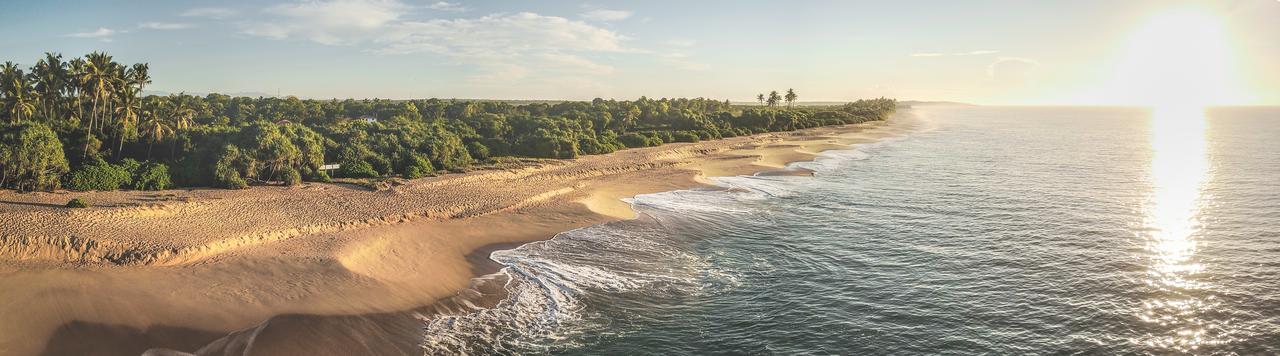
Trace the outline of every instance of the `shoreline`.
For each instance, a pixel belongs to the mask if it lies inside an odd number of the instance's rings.
[[[364,219],[337,221],[242,239],[194,239],[197,247],[150,244],[158,254],[118,265],[90,258],[77,245],[106,251],[134,241],[128,239],[74,241],[44,249],[6,249],[0,252],[0,286],[42,277],[36,292],[0,292],[15,303],[0,306],[2,312],[33,301],[41,291],[82,310],[24,310],[21,315],[38,325],[1,325],[0,353],[32,354],[70,340],[89,346],[109,344],[109,340],[133,340],[134,350],[158,347],[194,352],[197,339],[245,334],[247,326],[259,340],[254,350],[264,350],[263,340],[313,340],[325,331],[313,326],[322,318],[338,323],[324,337],[347,335],[333,340],[351,343],[351,330],[388,331],[379,326],[421,321],[422,314],[469,307],[460,297],[487,297],[478,281],[503,267],[489,259],[489,252],[552,238],[561,231],[636,217],[624,197],[710,185],[709,177],[785,170],[788,163],[809,160],[821,152],[876,141],[911,127],[907,108],[886,121],[645,148],[508,171],[486,171],[424,179],[387,191],[350,193],[350,189],[323,185],[317,195],[315,186],[227,192],[196,192],[179,205],[105,208],[159,218],[218,212],[218,205],[236,205],[248,195],[305,203],[318,197],[338,199],[340,206],[365,213]],[[494,181],[513,184],[505,192],[519,191],[514,200],[497,194],[495,205],[464,199],[462,208],[413,210],[452,199],[444,190],[461,186],[463,195],[483,190],[499,190]],[[394,214],[376,216],[385,210],[351,207],[361,200],[381,200]],[[84,288],[110,297],[67,298],[68,288]],[[33,253],[45,259],[2,259],[14,253]],[[238,310],[208,310],[207,305],[239,306]],[[319,346],[281,344],[279,351]],[[19,205],[28,211],[54,210],[37,205]],[[84,286],[85,276],[109,277]],[[179,277],[193,278],[202,284],[180,292],[192,282]],[[139,316],[105,310],[114,308],[134,311]],[[7,210],[13,194],[0,195]],[[444,194],[446,199],[432,199],[423,192]],[[296,218],[286,214],[266,214],[268,218]],[[81,259],[60,259],[67,250]],[[543,190],[527,189],[528,180]],[[405,346],[386,339],[388,347]],[[414,204],[417,197],[433,201]],[[218,350],[232,351],[225,342]],[[41,323],[48,334],[38,335]],[[266,334],[291,337],[266,338]]]

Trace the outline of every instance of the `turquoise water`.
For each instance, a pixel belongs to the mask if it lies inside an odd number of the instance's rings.
[[[565,232],[554,239],[492,254],[512,279],[509,298],[497,307],[470,315],[430,320],[425,327],[427,352],[597,354],[1036,354],[1059,353],[1142,354],[1280,354],[1280,148],[1280,108],[1223,109],[1204,114],[1106,108],[1052,108],[928,107],[911,109],[923,128],[902,137],[825,154],[816,162],[798,164],[816,171],[813,177],[735,177],[719,179],[724,189],[689,190],[639,196],[632,202],[643,218]]]

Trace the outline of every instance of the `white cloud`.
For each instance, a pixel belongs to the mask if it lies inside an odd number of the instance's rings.
[[[707,64],[698,62],[691,60],[688,54],[681,52],[673,52],[660,55],[659,58],[662,62],[670,66],[680,69],[694,71],[699,71],[708,69],[710,66]]]
[[[397,20],[410,7],[396,0],[331,0],[300,2],[271,6],[263,11],[275,17],[266,21],[245,25],[243,33],[277,39],[302,38],[327,45],[343,45],[356,43],[376,35],[376,31]]]
[[[616,32],[581,21],[527,12],[508,14],[501,13],[471,18],[437,19],[414,21],[404,19],[401,14],[414,8],[396,0],[326,0],[288,3],[264,9],[265,18],[241,24],[242,33],[274,39],[305,40],[327,45],[357,45],[372,53],[391,55],[426,53],[440,55],[458,64],[475,70],[478,74],[470,76],[474,81],[494,84],[516,79],[544,81],[557,77],[596,80],[598,76],[614,74],[615,67],[600,62],[604,55],[648,53],[624,45],[626,38]]]
[[[607,22],[608,21],[618,21],[626,19],[632,16],[634,12],[621,10],[598,9],[594,10],[590,10],[579,15],[588,20]]]
[[[623,46],[624,37],[612,31],[569,19],[526,12],[515,14],[498,14],[469,19],[443,19],[415,22],[405,22],[394,25],[390,31],[374,42],[380,45],[376,52],[387,54],[433,53],[447,56],[466,64],[477,66],[483,75],[473,77],[473,81],[490,82],[521,79],[543,73],[554,72],[563,75],[606,75],[615,72],[614,67],[598,63],[586,56],[590,54],[640,52]]]
[[[205,7],[201,8],[194,8],[184,11],[179,15],[186,17],[195,17],[217,19],[226,19],[237,15],[238,11],[229,8],[209,7]]]
[[[625,52],[632,51],[621,45],[624,37],[612,31],[581,22],[553,16],[545,16],[528,12],[510,15],[500,14],[471,19],[433,20],[422,22],[406,22],[396,25],[392,31],[378,41],[385,46],[378,52],[389,53],[405,53],[430,52],[456,56],[479,57],[498,57],[533,51],[574,51]]]
[[[156,22],[145,22],[138,25],[139,28],[155,30],[175,30],[192,28],[194,25],[187,23],[178,23]]]
[[[566,70],[578,72],[583,72],[587,74],[596,74],[601,75],[614,73],[615,68],[611,66],[597,63],[585,58],[576,55],[561,53],[545,53],[538,56],[549,64],[561,67]]]
[[[988,65],[987,70],[988,79],[994,84],[999,85],[1017,85],[1026,84],[1030,79],[1031,72],[1039,65],[1039,62],[1032,59],[1017,57],[999,57],[995,61]]]
[[[909,56],[913,57],[932,57],[955,56],[973,56],[990,55],[999,53],[999,51],[993,50],[973,50],[975,51],[960,52],[946,53],[936,52],[932,52],[914,53]]]
[[[65,37],[86,38],[105,38],[113,35],[119,32],[118,31],[103,27],[96,29],[98,30],[87,32],[82,32],[66,34]]]
[[[452,3],[444,1],[439,1],[427,6],[427,8],[434,10],[442,11],[446,11],[463,12],[468,10],[467,8],[458,3]]]

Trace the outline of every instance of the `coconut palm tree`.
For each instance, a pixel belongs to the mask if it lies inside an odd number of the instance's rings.
[[[115,73],[111,56],[101,52],[92,52],[86,56],[86,66],[83,79],[86,82],[92,96],[93,106],[90,120],[88,124],[89,131],[92,131],[94,127],[101,119],[100,104],[105,104],[104,102],[109,95],[111,87],[114,82],[113,78]],[[97,125],[100,132],[101,130],[101,125]]]
[[[37,100],[27,76],[17,65],[11,62],[6,62],[0,69],[0,93],[3,93],[5,106],[12,123],[16,123],[20,122],[25,118],[29,118],[34,112]]]
[[[758,94],[756,98],[760,103],[763,106],[765,103],[765,96],[762,92],[761,94]]]
[[[2,66],[0,66],[0,103],[4,104],[6,109],[9,109],[10,99],[9,94],[13,85],[16,78],[23,75],[21,70],[15,63],[9,62],[4,62]],[[7,113],[9,110],[5,110]]]
[[[789,88],[786,93],[784,98],[787,104],[788,108],[790,108],[794,102],[795,102],[798,97],[794,90]]]
[[[145,63],[135,63],[130,69],[127,75],[129,82],[137,87],[138,97],[145,97],[144,90],[146,85],[152,83],[152,81],[149,75],[149,65]],[[138,100],[138,111],[142,110],[142,104],[141,100]]]
[[[61,109],[63,94],[67,87],[67,64],[63,62],[60,54],[45,52],[45,58],[38,61],[32,69],[33,83],[36,91],[42,100],[40,105],[41,113],[46,121],[52,123],[53,120],[58,119],[58,110]]]
[[[75,116],[76,120],[84,120],[83,109],[83,97],[88,91],[84,90],[86,82],[84,81],[87,64],[82,58],[77,57],[72,59],[68,63],[67,74],[68,82],[67,89],[74,98],[74,105],[76,111]]]
[[[778,105],[782,98],[776,90],[775,91],[771,91],[766,100],[768,106],[773,107]]]
[[[149,143],[148,148],[147,158],[150,159],[153,145],[158,141],[162,141],[174,133],[173,125],[169,121],[170,104],[166,101],[161,101],[149,115],[144,115],[141,125],[141,130],[142,136],[148,138]]]
[[[141,112],[141,102],[138,89],[131,87],[125,87],[118,99],[120,104],[114,109],[118,115],[117,125],[118,147],[116,154],[118,158],[123,150],[123,143],[127,137],[133,133],[138,122]]]

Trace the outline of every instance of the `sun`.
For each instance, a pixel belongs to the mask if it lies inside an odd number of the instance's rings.
[[[1120,57],[1112,82],[1107,89],[1109,100],[1124,104],[1146,106],[1157,108],[1202,108],[1206,106],[1241,102],[1245,100],[1237,79],[1232,49],[1221,18],[1206,10],[1193,8],[1182,8],[1164,11],[1149,18],[1129,37],[1125,51]]]

